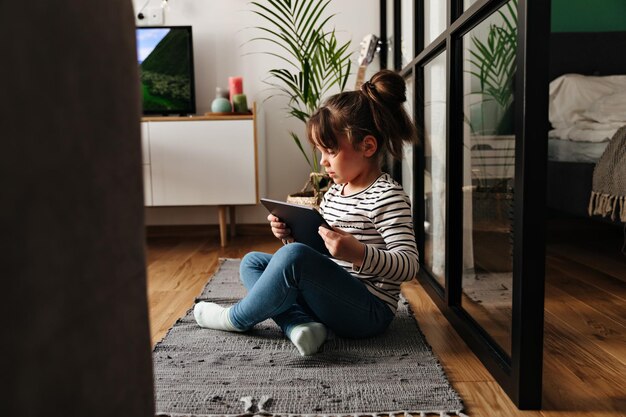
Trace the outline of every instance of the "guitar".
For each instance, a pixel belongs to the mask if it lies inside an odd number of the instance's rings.
[[[357,77],[355,85],[355,90],[360,89],[364,79],[366,71],[367,66],[372,62],[375,55],[379,50],[380,46],[379,39],[376,35],[372,34],[367,34],[360,43],[360,47],[361,45],[359,57],[357,61],[359,66],[357,73]]]

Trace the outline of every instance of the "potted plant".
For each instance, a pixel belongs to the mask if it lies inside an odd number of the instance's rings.
[[[351,42],[339,43],[334,30],[327,30],[326,27],[334,15],[327,15],[326,10],[332,0],[269,0],[265,2],[252,2],[253,12],[264,20],[268,25],[255,27],[264,34],[251,40],[273,43],[281,48],[282,54],[267,52],[281,60],[286,65],[282,68],[271,69],[266,83],[277,93],[269,97],[284,96],[288,98],[287,113],[305,123],[331,90],[343,91],[346,86],[351,67],[349,47]],[[294,132],[290,130],[289,135],[299,149],[310,168],[311,174],[307,183],[313,189],[306,193],[295,194],[295,198],[307,198],[315,205],[320,203],[324,188],[331,182],[329,177],[322,173],[316,149],[312,148]]]
[[[516,71],[517,37],[517,8],[518,0],[510,0],[497,12],[502,23],[490,25],[485,37],[471,36],[469,52],[470,72],[477,87],[470,94],[479,94],[480,120],[473,120],[470,116],[466,119],[470,126],[472,138],[471,152],[476,153],[484,160],[498,160],[489,173],[485,167],[478,167],[472,193],[474,222],[494,230],[503,230],[512,238],[513,179],[512,174],[515,160],[514,145],[514,82]]]
[[[479,89],[470,93],[482,95],[481,104],[493,103],[492,111],[496,114],[494,126],[487,126],[483,118],[480,131],[498,135],[513,134],[513,103],[514,81],[516,69],[517,37],[517,6],[518,0],[512,0],[505,4],[506,12],[498,9],[498,13],[502,20],[502,25],[491,24],[485,42],[474,35],[470,38],[474,48],[468,49],[471,56],[469,62],[474,68],[469,71],[479,82]]]

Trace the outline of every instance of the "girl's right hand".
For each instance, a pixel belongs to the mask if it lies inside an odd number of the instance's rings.
[[[284,242],[288,242],[293,241],[290,230],[285,223],[281,222],[279,218],[269,213],[267,219],[270,223],[272,232],[276,237]]]

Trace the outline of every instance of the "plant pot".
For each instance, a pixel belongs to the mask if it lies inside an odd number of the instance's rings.
[[[288,195],[287,202],[300,205],[318,208],[322,200],[324,194],[333,183],[331,178],[326,174],[311,172],[309,178],[300,192],[298,192]]]
[[[514,195],[510,192],[478,191],[474,191],[472,202],[473,219],[474,223],[483,227],[495,230],[503,229],[508,231],[510,227],[510,209]]]
[[[474,264],[478,267],[490,272],[512,272],[513,236],[513,208],[514,196],[513,192],[495,191],[476,191],[473,193],[472,206],[473,220],[472,231],[474,255]]]
[[[289,194],[287,198],[287,202],[294,204],[318,208],[321,201],[321,197],[318,202],[318,198],[312,190],[308,191],[305,191]]]

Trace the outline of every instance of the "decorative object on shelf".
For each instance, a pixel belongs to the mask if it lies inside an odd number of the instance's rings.
[[[228,113],[233,112],[233,106],[229,98],[229,91],[220,87],[216,87],[216,94],[214,99],[211,104],[211,111],[215,113]]]
[[[220,87],[216,87],[216,91],[215,96],[216,98],[220,97],[225,98],[230,100],[230,94],[228,89]]]
[[[238,113],[247,113],[248,111],[247,103],[247,99],[245,94],[237,94],[233,96],[233,110]]]
[[[224,113],[233,112],[231,103],[227,98],[221,97],[216,97],[213,101],[211,105],[211,111],[217,113]]]
[[[232,104],[233,102],[233,97],[238,94],[243,94],[243,80],[241,76],[232,76],[228,78],[229,90],[229,99]]]
[[[298,2],[286,0],[278,0],[270,2],[251,1],[253,12],[266,22],[267,26],[256,26],[263,34],[251,40],[269,42],[273,49],[264,53],[279,57],[288,64],[285,68],[276,68],[269,71],[269,80],[265,82],[279,93],[275,95],[288,97],[287,111],[289,115],[305,123],[330,91],[343,91],[346,86],[351,67],[350,41],[339,43],[334,30],[326,30],[333,15],[324,12],[332,0],[303,0]],[[302,153],[312,172],[318,174],[322,170],[316,150],[303,143],[295,132],[289,132],[292,139]],[[314,182],[312,195],[321,200],[323,185],[331,179],[321,174],[310,177]],[[279,55],[272,51],[277,44],[284,51]]]

